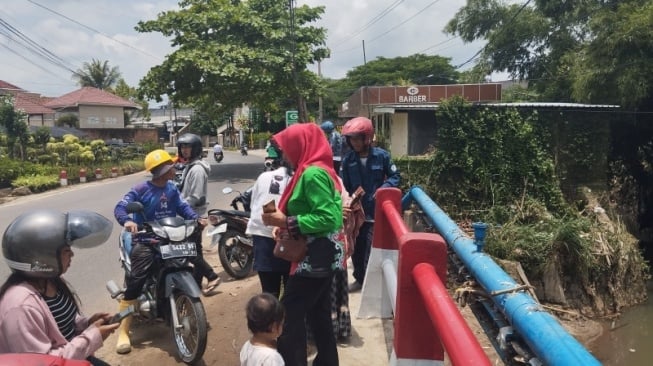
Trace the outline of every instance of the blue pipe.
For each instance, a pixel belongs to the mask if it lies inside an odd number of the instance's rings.
[[[495,294],[492,299],[518,334],[522,336],[531,349],[544,364],[557,366],[602,365],[589,351],[565,330],[558,321],[542,308],[529,294],[522,291]],[[456,253],[479,284],[490,294],[516,288],[520,285],[511,277],[486,254],[477,250],[477,246],[437,205],[420,187],[414,186],[409,191],[402,199],[402,207],[407,207],[412,199],[419,205],[430,222],[449,245]]]

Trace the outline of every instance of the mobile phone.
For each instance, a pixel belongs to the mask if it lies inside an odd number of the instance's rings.
[[[129,305],[126,309],[122,311],[117,313],[112,317],[108,323],[108,324],[112,324],[120,322],[125,318],[135,312],[135,309],[133,305]]]
[[[276,211],[276,203],[274,199],[272,199],[263,205],[263,212],[266,213],[272,213]]]

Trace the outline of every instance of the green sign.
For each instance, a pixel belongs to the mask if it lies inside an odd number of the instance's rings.
[[[286,111],[286,126],[288,126],[299,122],[299,118],[298,111],[294,110],[290,110],[292,111]]]

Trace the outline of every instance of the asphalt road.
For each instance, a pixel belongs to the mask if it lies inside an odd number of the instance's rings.
[[[0,205],[0,232],[4,232],[9,223],[20,214],[39,208],[47,208],[65,211],[76,209],[88,209],[99,213],[115,222],[111,238],[101,246],[88,249],[74,249],[75,255],[70,269],[64,276],[72,285],[81,299],[84,313],[89,314],[101,311],[111,312],[115,310],[115,301],[110,298],[104,284],[111,279],[122,284],[122,272],[118,259],[118,237],[121,229],[113,217],[113,210],[117,202],[133,185],[150,177],[146,172],[115,178],[108,178],[98,182],[70,186],[43,193],[19,198]],[[215,163],[211,153],[205,160],[212,164],[208,187],[210,208],[226,208],[236,192],[225,196],[221,191],[224,187],[229,186],[236,190],[242,191],[251,185],[263,168],[263,156],[255,152],[243,157],[237,152],[226,151],[224,160],[220,163]],[[0,279],[3,283],[11,271],[3,263],[0,267]]]

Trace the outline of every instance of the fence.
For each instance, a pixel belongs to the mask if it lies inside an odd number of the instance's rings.
[[[401,216],[401,191],[395,188],[384,188],[376,191],[376,209],[373,246],[362,291],[359,317],[394,317],[394,330],[393,351],[390,364],[399,366],[410,365],[443,365],[445,351],[453,365],[490,365],[490,362],[444,286],[446,282],[447,249],[443,238],[436,234],[409,232]]]
[[[537,360],[530,360],[532,364],[542,363],[546,365],[581,365],[588,366],[601,364],[583,346],[562,327],[558,321],[542,308],[528,293],[524,287],[517,283],[487,255],[480,250],[479,246],[462,231],[428,196],[420,187],[412,187],[402,200],[402,207],[406,208],[412,201],[416,202],[426,217],[465,265],[475,279],[491,297],[494,304],[512,327],[513,336],[522,337],[537,357]]]

